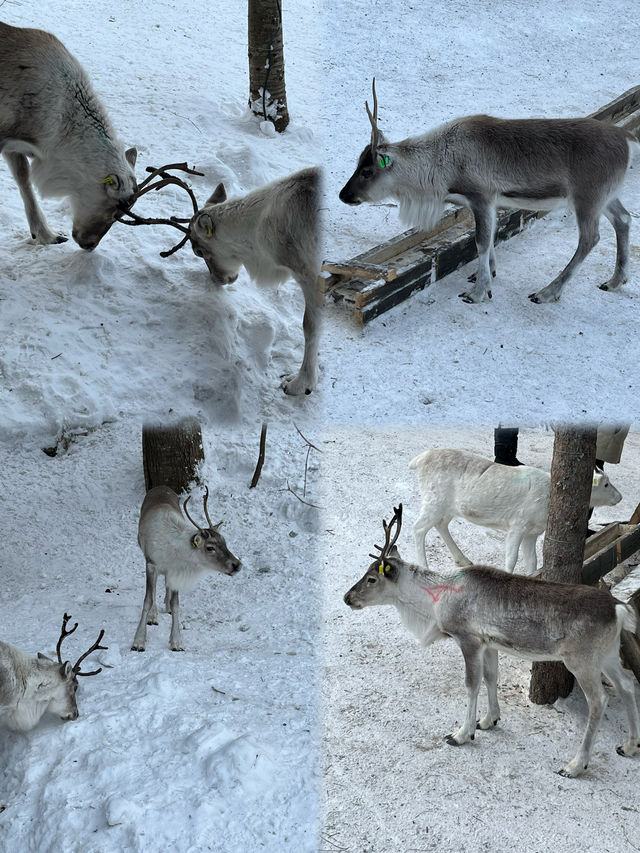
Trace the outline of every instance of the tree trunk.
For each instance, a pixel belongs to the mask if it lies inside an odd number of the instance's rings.
[[[200,424],[195,418],[186,418],[171,425],[145,424],[142,429],[142,446],[145,483],[147,491],[156,485],[167,485],[178,494],[183,493],[197,477],[197,467],[204,459],[204,454]]]
[[[551,485],[548,517],[543,549],[543,565],[540,575],[547,580],[568,583],[580,583],[583,565],[589,506],[595,460],[596,428],[561,427],[556,429],[551,470]],[[561,662],[533,662],[529,698],[537,704],[553,703],[559,696],[568,696],[573,686],[573,677]]]
[[[286,100],[281,4],[280,0],[248,0],[248,45],[250,96],[249,105],[254,113],[273,123],[276,131],[283,132],[289,122],[289,117]]]

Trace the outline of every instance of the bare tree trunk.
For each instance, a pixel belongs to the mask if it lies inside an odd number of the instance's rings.
[[[142,440],[143,462],[146,490],[158,485],[167,485],[178,494],[185,492],[196,477],[197,469],[200,462],[204,460],[204,454],[200,424],[195,418],[186,418],[171,425],[145,424],[142,429]]]
[[[248,0],[248,46],[250,95],[249,104],[253,112],[272,122],[278,132],[284,131],[289,122],[289,117],[286,100],[281,3],[280,0]]]
[[[561,427],[556,429],[551,474],[551,487],[548,518],[543,549],[543,565],[540,575],[547,580],[568,583],[581,583],[590,496],[595,462],[596,427]],[[529,696],[532,701],[538,704],[552,703],[560,696],[568,696],[573,686],[573,677],[561,662],[533,662]]]

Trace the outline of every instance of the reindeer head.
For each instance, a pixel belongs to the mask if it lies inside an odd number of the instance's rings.
[[[610,481],[607,475],[601,471],[595,471],[593,475],[592,487],[590,501],[590,506],[594,507],[599,506],[614,506],[622,500],[622,495]]]
[[[395,544],[400,532],[402,520],[402,503],[394,511],[394,515],[388,525],[384,519],[382,523],[385,534],[385,542],[384,546],[373,545],[381,553],[379,555],[369,554],[376,559],[369,567],[364,575],[344,596],[345,603],[353,609],[361,609],[367,606],[394,604],[396,596],[394,587],[398,576],[398,563],[401,559]],[[395,531],[392,539],[391,534],[395,523]]]
[[[126,151],[115,171],[105,176],[96,185],[93,180],[82,181],[80,189],[71,196],[73,211],[73,238],[80,247],[86,250],[93,250],[122,212],[127,212],[135,200],[137,187],[134,170],[138,150],[131,148]]]
[[[390,149],[390,145],[379,130],[377,123],[377,100],[374,77],[372,86],[374,110],[372,114],[366,101],[366,109],[372,128],[371,141],[361,154],[355,171],[341,191],[339,195],[340,200],[349,205],[358,205],[364,202],[375,202],[384,200],[393,194],[393,155]]]
[[[237,278],[241,263],[233,249],[231,241],[225,239],[225,228],[223,214],[224,208],[217,208],[227,199],[226,190],[221,182],[206,203],[204,208],[196,213],[190,222],[190,233],[192,246],[194,254],[204,260],[208,268],[212,280],[218,284],[226,284],[233,283]]]
[[[217,525],[212,524],[207,508],[209,492],[207,487],[203,500],[204,511],[209,527],[203,528],[192,519],[187,510],[187,506],[190,496],[184,501],[183,508],[186,517],[197,530],[191,540],[192,547],[200,553],[209,570],[231,575],[237,573],[241,567],[241,561],[230,552],[226,545],[224,537],[220,534],[219,530],[223,522],[221,520]]]
[[[64,721],[74,720],[78,718],[79,714],[76,701],[76,693],[78,686],[77,676],[91,676],[100,673],[102,668],[89,672],[82,672],[80,668],[82,661],[97,649],[107,649],[99,644],[104,635],[104,630],[101,631],[97,640],[77,661],[73,666],[69,661],[62,661],[61,648],[63,640],[77,629],[78,623],[71,629],[67,631],[67,624],[71,617],[64,613],[61,634],[56,647],[57,663],[41,653],[37,655],[38,673],[41,680],[36,690],[48,699],[47,710],[58,716]]]

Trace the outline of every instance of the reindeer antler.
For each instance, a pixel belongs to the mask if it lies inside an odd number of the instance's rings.
[[[168,170],[180,170],[192,175],[203,176],[204,174],[188,167],[188,163],[173,163],[160,167],[148,166],[146,170],[150,174],[137,188],[131,205],[136,202],[141,196],[153,190],[158,190],[170,184],[177,185],[186,191],[191,201],[194,214],[198,212],[199,206],[192,188],[177,176],[169,174]],[[159,253],[163,257],[168,257],[184,246],[189,239],[190,235],[189,228],[180,223],[189,223],[191,218],[172,217],[168,218],[144,218],[133,212],[127,207],[117,217],[118,221],[130,226],[160,224],[169,225],[181,231],[185,235],[183,239],[171,249]],[[153,183],[155,177],[161,178]],[[124,215],[131,219],[123,219]]]
[[[373,157],[378,146],[379,136],[379,130],[377,124],[378,107],[377,98],[375,87],[375,76],[372,83],[373,103],[374,108],[372,116],[367,100],[365,104],[367,112],[372,128],[371,142],[370,144]]]
[[[71,617],[65,612],[63,616],[63,619],[60,637],[57,642],[56,651],[58,662],[62,664],[63,662],[61,656],[61,646],[64,639],[66,637],[73,633],[78,627],[77,621],[71,630],[67,630],[67,625]]]
[[[108,647],[99,645],[105,633],[103,628],[100,633],[98,638],[91,648],[86,651],[76,662],[72,669],[76,676],[86,676],[95,675],[102,671],[101,667],[95,671],[84,673],[80,671],[80,663],[94,651],[98,649],[106,650]],[[75,632],[78,626],[77,621],[71,630],[67,630],[67,625],[71,617],[66,613],[64,613],[61,634],[56,647],[56,652],[59,664],[63,663],[61,655],[61,646],[64,638]]]
[[[203,498],[203,506],[206,519],[210,529],[214,529],[223,522],[219,522],[217,526],[212,523],[209,515],[207,506],[208,502],[209,492],[208,486],[205,486],[205,494]],[[196,523],[191,517],[186,509],[188,501],[191,499],[189,495],[183,504],[183,509],[188,520],[201,532],[205,532],[203,528]]]
[[[380,551],[380,555],[374,554],[369,554],[372,558],[384,560],[389,554],[398,539],[402,523],[402,502],[398,507],[394,507],[394,515],[388,525],[384,519],[382,523],[385,536],[385,543],[382,547],[374,544],[374,548]],[[392,540],[391,533],[394,523],[396,528]]]
[[[76,676],[92,676],[102,672],[102,667],[90,672],[80,672],[80,665],[84,659],[88,657],[92,652],[99,649],[106,650],[109,648],[100,644],[105,632],[102,628],[97,640],[87,651],[82,654],[73,667],[73,670]]]

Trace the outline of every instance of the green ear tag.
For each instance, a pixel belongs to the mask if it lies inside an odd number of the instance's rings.
[[[379,162],[380,168],[384,168],[389,165],[390,159],[388,155],[379,155]]]

